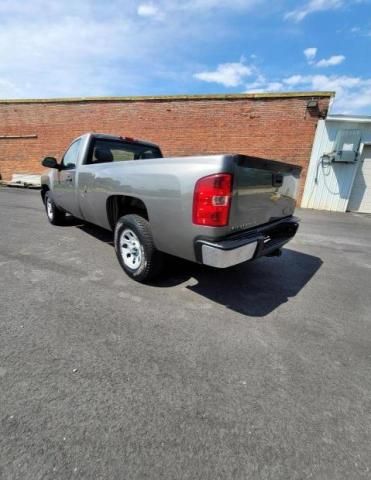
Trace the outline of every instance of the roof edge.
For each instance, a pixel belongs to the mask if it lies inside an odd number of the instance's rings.
[[[0,104],[41,103],[71,103],[94,102],[126,102],[149,101],[175,101],[188,100],[192,101],[205,100],[228,100],[249,99],[282,98],[313,97],[331,97],[335,96],[335,92],[331,91],[300,91],[296,92],[283,92],[251,93],[229,94],[193,94],[189,95],[185,94],[177,95],[153,96],[123,96],[101,97],[76,97],[33,99],[0,99]]]
[[[331,114],[327,116],[326,120],[331,121],[344,122],[365,123],[371,123],[371,116],[367,115],[337,114]]]

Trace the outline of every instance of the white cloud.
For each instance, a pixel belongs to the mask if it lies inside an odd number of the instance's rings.
[[[264,92],[274,92],[281,91],[284,86],[282,82],[278,81],[268,81],[264,76],[260,74],[255,81],[249,83],[245,85],[245,93]]]
[[[221,84],[226,87],[236,87],[242,84],[245,78],[253,74],[254,69],[241,61],[237,63],[229,63],[221,64],[213,71],[207,71],[201,72],[194,74],[194,78],[207,82],[213,83],[217,83]]]
[[[16,85],[9,81],[5,79],[0,79],[0,87],[1,97],[4,98],[13,98],[18,96],[21,92],[17,87]]]
[[[201,11],[208,12],[215,10],[224,10],[247,11],[264,2],[264,0],[158,0],[155,4],[151,2],[146,2],[139,5],[137,9],[138,15],[150,17],[157,16],[160,14],[173,14],[176,12],[182,13],[187,12],[192,12],[196,13]]]
[[[365,78],[343,75],[293,75],[293,76],[283,79],[283,83],[289,88],[322,91],[335,91],[336,95],[332,111],[338,113],[370,113],[371,109],[371,78]]]
[[[207,10],[216,8],[221,9],[225,8],[239,10],[249,10],[253,7],[262,2],[262,0],[169,0],[169,2],[173,7],[178,9],[195,10]]]
[[[346,57],[343,55],[335,55],[333,56],[332,56],[327,59],[322,59],[315,63],[315,66],[318,67],[324,67],[335,66],[340,64],[344,61]]]
[[[192,87],[193,79],[192,75],[197,69],[197,52],[207,40],[211,46],[226,40],[226,36],[231,34],[230,24],[226,20],[226,13],[247,11],[268,0],[112,0],[106,4],[100,0],[66,0],[62,2],[46,0],[34,0],[27,2],[20,0],[0,0],[0,98],[151,94],[184,91]],[[170,20],[161,22],[151,20],[166,19]],[[241,70],[240,75],[244,75],[247,70]]]
[[[134,30],[131,25],[113,21],[107,22],[90,18],[66,17],[56,21],[28,23],[19,21],[0,29],[0,50],[2,54],[0,69],[0,78],[15,87],[11,90],[0,84],[0,96],[37,96],[41,97],[59,95],[75,96],[82,95],[101,95],[118,83],[119,79],[115,68],[110,67],[107,62],[116,62],[125,56],[128,62],[133,58],[132,44],[121,40],[132,35]],[[121,79],[122,85],[129,84],[134,79],[126,72]],[[144,53],[144,47],[139,42],[136,48]]]
[[[157,77],[161,77],[163,71],[171,69],[179,75],[185,74],[183,69],[191,68],[184,59],[190,49],[200,42],[200,34],[210,36],[214,26],[205,24],[201,18],[198,22],[185,21],[182,15],[174,15],[171,22],[160,23],[151,21],[144,30],[137,15],[137,3],[133,0],[114,0],[107,5],[91,0],[52,2],[45,0],[34,0],[25,4],[20,0],[5,0],[0,3],[0,19],[5,19],[0,30],[0,98],[112,95],[129,95],[153,93],[153,85],[157,86],[159,92],[167,93],[165,80],[161,86]],[[183,58],[179,54],[179,45],[183,45]]]
[[[314,59],[316,56],[317,52],[317,48],[313,47],[309,47],[311,48],[306,48],[303,52],[308,62],[311,63]]]
[[[301,75],[293,75],[283,80],[283,83],[291,87],[298,85],[301,83],[303,83],[303,78],[305,78]]]
[[[160,15],[160,11],[158,7],[151,3],[143,3],[145,4],[140,4],[137,9],[137,12],[139,16],[148,17],[159,17]]]
[[[343,75],[306,75],[297,74],[278,80],[271,81],[260,74],[255,81],[245,84],[245,93],[277,91],[336,91],[336,96],[332,108],[332,113],[367,114],[371,114],[371,78],[365,78]]]
[[[268,82],[266,88],[268,92],[274,92],[282,90],[283,86],[284,85],[280,82],[276,82],[278,81],[274,82]]]
[[[338,9],[344,4],[344,0],[310,0],[304,4],[300,7],[289,12],[285,14],[285,19],[289,20],[293,20],[295,22],[299,22],[301,21],[310,14],[322,11]]]
[[[324,67],[335,66],[340,64],[344,62],[346,58],[344,55],[334,55],[326,59],[323,59],[316,61],[315,60],[317,53],[318,49],[314,47],[309,47],[311,48],[306,48],[303,52],[306,58],[309,65],[313,65],[317,67]]]

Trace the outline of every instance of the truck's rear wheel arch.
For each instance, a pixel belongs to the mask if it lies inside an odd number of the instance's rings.
[[[107,215],[110,226],[113,231],[119,218],[125,215],[132,214],[138,215],[147,220],[149,220],[148,211],[144,203],[141,199],[135,197],[122,195],[113,195],[108,198],[106,207],[107,209]]]

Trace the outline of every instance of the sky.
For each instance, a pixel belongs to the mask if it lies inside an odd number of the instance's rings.
[[[0,98],[30,98],[231,93],[324,90],[335,90],[337,94],[330,113],[371,114],[371,0],[113,0],[104,2],[100,0],[0,0]]]

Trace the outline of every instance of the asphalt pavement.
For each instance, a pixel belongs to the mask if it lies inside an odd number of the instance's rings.
[[[371,478],[371,216],[299,210],[302,223],[298,234],[279,258],[265,258],[223,272],[182,261],[171,260],[163,277],[154,285],[141,285],[129,279],[117,264],[110,232],[73,220],[65,227],[52,227],[47,221],[38,191],[0,188],[0,480],[99,479],[191,479],[354,480]]]

